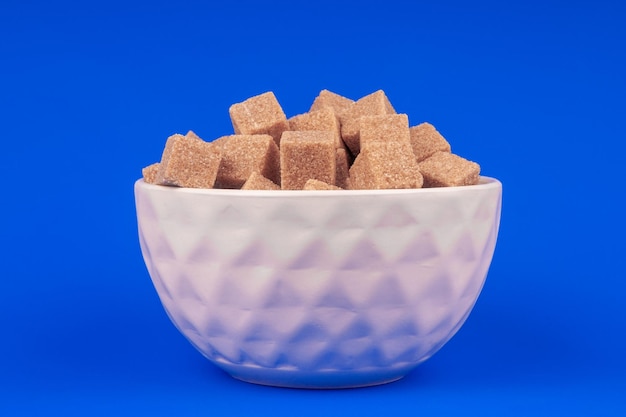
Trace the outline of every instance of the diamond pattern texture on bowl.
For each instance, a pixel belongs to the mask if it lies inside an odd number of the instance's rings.
[[[499,224],[501,200],[501,186],[496,180],[483,185],[446,190],[420,190],[383,194],[356,193],[331,196],[326,193],[304,192],[298,196],[267,193],[207,192],[152,186],[139,181],[135,185],[140,242],[147,268],[164,307],[174,324],[198,350],[214,363],[243,379],[275,385],[325,387],[328,383],[303,380],[292,384],[263,376],[263,370],[309,375],[385,369],[396,370],[384,378],[396,379],[432,355],[451,338],[466,319],[481,290],[494,251]],[[248,369],[257,377],[246,375]],[[361,385],[377,383],[374,379]]]

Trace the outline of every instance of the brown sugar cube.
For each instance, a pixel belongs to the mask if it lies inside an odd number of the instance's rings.
[[[240,189],[253,172],[256,171],[274,183],[280,183],[280,159],[278,147],[270,135],[233,135],[220,138],[221,143],[222,161],[218,172],[215,186],[220,188]]]
[[[339,122],[335,113],[330,107],[325,107],[318,110],[294,116],[288,119],[289,125],[289,130],[294,131],[331,131],[335,137],[335,144],[336,148],[345,148],[345,145],[341,138]]]
[[[241,188],[243,190],[280,190],[280,186],[279,186],[270,180],[266,178],[256,171],[253,171]]]
[[[351,189],[393,189],[420,188],[424,182],[409,144],[396,141],[372,141],[362,151],[355,160],[350,170],[350,181]]]
[[[273,92],[267,92],[262,94],[252,97],[240,103],[233,104],[229,109],[232,124],[234,128],[235,134],[253,135],[260,134],[270,134],[278,146],[282,132],[289,129],[289,125],[286,117],[282,109]]]
[[[369,116],[391,114],[396,113],[382,89],[363,97],[351,105],[345,116],[341,120],[341,132],[342,138],[351,152],[354,156],[358,155],[360,148],[360,118],[363,116]]]
[[[307,180],[303,188],[303,190],[342,190],[342,188],[329,184],[325,182],[313,179],[308,179],[310,180]]]
[[[349,189],[349,161],[346,149],[339,148],[341,149],[336,149],[336,176],[335,185],[343,189]]]
[[[339,119],[340,121],[354,102],[355,101],[324,89],[323,89],[315,99],[310,108],[309,112],[317,111],[323,108],[331,108]]]
[[[431,156],[436,152],[451,152],[450,144],[447,141],[435,128],[432,124],[426,122],[410,128],[410,141],[417,161],[420,162]]]
[[[213,188],[221,158],[219,150],[207,142],[193,138],[176,134],[169,137],[166,144],[155,180],[156,184],[193,188]]]
[[[157,162],[143,168],[142,171],[142,175],[145,182],[151,184],[156,184],[156,178],[160,164]]]
[[[407,114],[388,114],[390,115],[363,116],[360,120],[360,146],[362,150],[370,141],[396,141],[405,143],[411,145],[408,118]]]
[[[229,139],[231,137],[235,135],[225,135],[227,136],[223,136],[216,139],[211,142],[216,148],[221,150],[224,145]]]
[[[419,168],[424,178],[424,187],[437,187],[456,186],[473,185],[479,182],[480,166],[476,163],[465,159],[457,155],[447,152],[437,152],[430,157],[419,163]]]
[[[189,130],[186,134],[185,136],[188,138],[192,138],[198,140],[202,140],[196,133],[191,130]]]
[[[298,190],[303,188],[307,180],[314,179],[335,185],[336,177],[336,151],[333,134],[329,131],[287,131],[282,134],[280,150],[281,180],[281,189]]]

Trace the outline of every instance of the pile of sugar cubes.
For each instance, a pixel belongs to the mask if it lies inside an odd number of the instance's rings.
[[[423,123],[410,127],[407,114],[397,114],[384,92],[379,90],[355,101],[327,90],[322,90],[314,101],[308,112],[287,118],[274,94],[268,91],[231,106],[229,111],[235,134],[221,137],[207,143],[190,130],[186,135],[174,134],[168,138],[160,162],[145,167],[142,172],[145,183],[181,187],[256,190],[319,190],[396,189],[474,185],[479,182],[480,165],[452,153],[450,144],[430,123]]]

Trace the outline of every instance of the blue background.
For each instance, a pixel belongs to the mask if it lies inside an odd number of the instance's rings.
[[[626,367],[624,333],[626,329],[624,238],[626,231],[623,206],[626,128],[626,3],[615,1],[432,2],[246,1],[229,3],[92,1],[83,3],[4,0],[0,3],[0,171],[2,203],[0,247],[0,416],[220,415],[290,416],[349,415],[546,415],[626,415]],[[290,390],[251,385],[233,380],[206,361],[175,329],[163,311],[143,263],[138,242],[132,185],[143,167],[159,159],[167,135],[192,129],[207,141],[232,132],[228,105],[269,90],[274,91],[288,116],[304,112],[323,87],[354,99],[383,88],[397,110],[408,114],[412,124],[429,120],[449,139],[456,153],[481,163],[483,174],[499,178],[504,184],[503,214],[497,249],[483,293],[467,323],[441,351],[400,382],[372,388],[335,391]]]

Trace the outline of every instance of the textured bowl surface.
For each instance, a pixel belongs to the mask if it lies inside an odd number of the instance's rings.
[[[410,190],[350,191],[258,191],[186,189],[151,185],[139,180],[134,184],[141,249],[152,281],[172,322],[203,355],[237,379],[261,384],[307,388],[341,388],[373,385],[397,380],[435,353],[456,333],[470,312],[482,288],[496,244],[501,208],[501,182],[484,176],[476,186]]]

